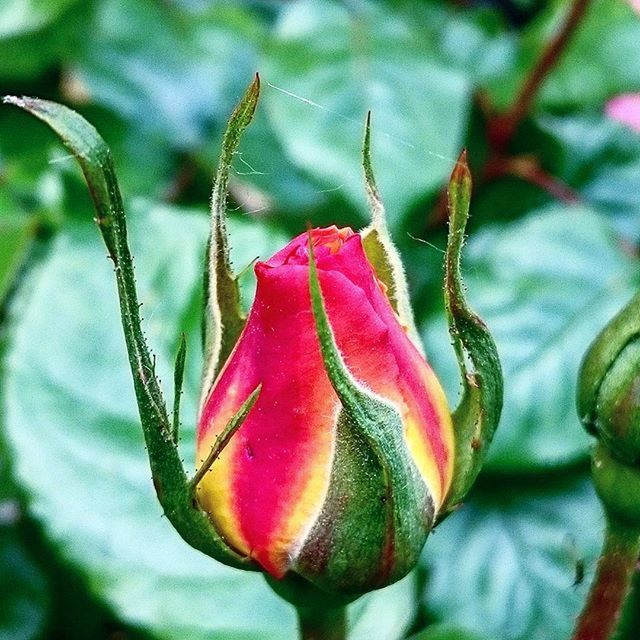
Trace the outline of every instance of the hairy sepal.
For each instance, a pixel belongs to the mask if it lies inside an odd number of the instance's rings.
[[[415,566],[434,519],[433,500],[406,447],[400,415],[394,406],[365,389],[352,377],[338,349],[325,308],[313,252],[310,245],[309,286],[316,329],[326,372],[342,406],[337,418],[336,447],[328,493],[321,512],[305,541],[294,565],[295,570],[322,589],[334,593],[362,593],[398,581]]]
[[[227,546],[212,525],[207,516],[191,498],[189,483],[181,462],[175,440],[175,434],[155,372],[154,359],[148,348],[142,331],[132,258],[128,244],[124,209],[110,149],[94,127],[73,110],[53,102],[26,97],[20,98],[7,96],[3,102],[18,106],[46,123],[60,138],[77,159],[82,169],[95,207],[97,223],[114,266],[124,334],[140,417],[150,462],[154,487],[165,514],[183,539],[193,547],[214,558],[229,565],[241,568],[254,568],[252,561],[237,554]]]
[[[503,402],[503,376],[496,345],[487,327],[480,317],[472,311],[466,300],[460,266],[461,254],[471,198],[471,176],[466,159],[466,152],[463,151],[452,173],[448,188],[449,230],[445,262],[445,276],[444,289],[448,326],[461,375],[463,388],[461,400],[453,415],[455,446],[455,466],[452,485],[440,518],[462,501],[477,477],[498,424]]]
[[[371,156],[371,112],[368,112],[366,122],[362,153],[362,158],[365,187],[372,222],[361,233],[364,250],[379,279],[387,288],[387,296],[401,323],[405,328],[410,338],[420,353],[424,356],[424,349],[415,325],[406,278],[400,255],[392,240],[387,226],[385,208],[375,178]]]
[[[230,168],[242,135],[252,120],[260,95],[260,80],[257,74],[236,107],[228,123],[223,137],[222,148],[214,181],[211,199],[211,225],[204,276],[204,295],[203,324],[204,362],[200,406],[201,410],[218,373],[229,356],[241,333],[247,319],[241,309],[238,279],[231,269],[229,242],[226,224],[227,199]]]

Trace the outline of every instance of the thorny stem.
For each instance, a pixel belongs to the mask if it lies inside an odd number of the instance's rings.
[[[337,607],[333,608],[297,608],[300,637],[301,640],[345,640],[347,636],[346,623],[346,607]]]
[[[503,114],[492,119],[489,123],[489,135],[492,146],[496,152],[502,151],[508,146],[524,118],[529,112],[540,88],[549,73],[559,60],[576,29],[580,23],[589,5],[590,0],[573,0],[569,9],[566,19],[555,36],[548,42],[541,55],[529,74],[510,108]]]
[[[640,551],[640,531],[636,528],[630,528],[610,520],[607,526],[604,544],[593,583],[586,603],[578,619],[572,640],[610,640],[615,632],[623,605],[628,594]]]

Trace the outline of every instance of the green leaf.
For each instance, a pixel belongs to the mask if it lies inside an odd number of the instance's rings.
[[[183,542],[162,513],[154,495],[123,342],[112,271],[92,223],[70,226],[57,236],[44,262],[31,276],[12,309],[12,341],[8,352],[4,408],[7,418],[7,435],[14,454],[16,475],[29,494],[31,509],[64,557],[80,569],[92,591],[127,622],[145,628],[160,638],[186,637],[202,640],[218,636],[239,639],[285,640],[294,636],[294,611],[274,596],[258,574],[230,569],[195,551]],[[130,234],[138,268],[138,281],[147,336],[157,355],[157,373],[169,384],[181,331],[188,335],[190,356],[186,361],[181,450],[189,468],[195,467],[195,417],[201,370],[198,357],[201,286],[200,272],[208,228],[205,210],[195,213],[140,201],[130,208]],[[383,639],[398,640],[414,614],[414,582],[410,579],[363,599],[349,610],[355,638],[365,639],[380,625]],[[281,238],[259,222],[232,218],[229,222],[232,245],[240,248],[234,257],[241,261],[244,251],[267,258],[281,244]]]
[[[360,129],[367,110],[373,111],[378,132],[372,150],[377,169],[379,188],[387,205],[391,228],[395,227],[409,206],[441,185],[460,149],[467,116],[469,84],[463,75],[444,67],[425,50],[425,36],[420,28],[378,4],[363,2],[349,7],[332,1],[301,0],[289,4],[282,14],[261,66],[264,82],[276,86],[265,86],[263,98],[275,130],[289,156],[299,165],[329,188],[341,189],[350,201],[360,207],[364,202],[359,166]]]
[[[517,51],[517,35],[508,29],[501,12],[495,8],[478,3],[469,3],[462,9],[449,3],[433,2],[421,0],[395,0],[391,5],[396,15],[400,15],[406,24],[418,25],[422,34],[421,49],[445,67],[461,73],[471,79],[477,86],[481,87],[491,80],[500,78],[513,69],[514,57]]]
[[[223,3],[191,10],[152,0],[103,0],[99,6],[91,30],[91,37],[75,55],[73,71],[93,101],[112,110],[152,136],[159,136],[176,148],[189,149],[201,143],[209,136],[214,125],[222,125],[256,68],[256,47],[262,32],[260,24],[254,15],[242,7]]]
[[[619,637],[617,640],[633,640],[638,628],[640,628],[640,572],[636,572],[635,576],[632,583],[632,590],[625,604],[622,614],[620,624],[618,631]]]
[[[84,3],[77,0],[52,0],[45,2],[41,0],[4,0],[0,5],[0,80],[27,80],[60,63],[77,44],[79,27],[91,12],[91,3]]]
[[[555,206],[533,213],[523,220],[506,225],[489,227],[471,238],[466,250],[464,267],[470,302],[491,328],[503,366],[505,386],[504,406],[500,424],[486,464],[491,469],[521,471],[567,463],[586,456],[589,440],[580,425],[575,408],[576,381],[579,364],[588,345],[607,322],[633,294],[639,282],[639,264],[624,252],[605,219],[587,208]],[[423,325],[428,357],[452,399],[456,395],[457,375],[443,320],[434,316]]]
[[[22,506],[17,496],[17,492],[11,477],[9,459],[4,442],[3,426],[0,421],[0,593],[2,593],[2,605],[0,609],[0,640],[36,640],[41,637],[49,615],[49,585],[39,566],[34,560],[26,544],[20,522],[22,515]],[[0,344],[0,350],[5,345]]]
[[[167,142],[160,137],[150,135],[140,123],[127,121],[112,112],[98,106],[83,106],[80,110],[83,116],[94,125],[109,144],[118,170],[118,177],[123,193],[129,196],[136,194],[146,198],[160,199],[174,197],[173,191],[180,191],[181,185],[180,181],[187,172],[190,160],[168,148]],[[207,179],[211,173],[213,162],[207,165]],[[69,160],[67,166],[74,164],[73,160]],[[59,152],[58,157],[65,155]]]
[[[35,31],[51,23],[61,16],[76,0],[50,0],[45,3],[34,0],[5,0],[0,8],[0,39],[22,33]]]
[[[638,195],[638,177],[640,173],[640,136],[632,134],[628,128],[600,114],[557,117],[545,116],[537,119],[536,123],[555,143],[545,155],[545,166],[549,166],[550,171],[580,193],[585,202],[610,216],[618,232],[634,243],[640,242],[640,199]]]
[[[0,514],[0,590],[3,595],[0,610],[0,640],[36,640],[42,636],[47,617],[48,597],[47,584],[44,576],[28,553],[17,532],[2,522],[2,514]],[[8,510],[8,503],[0,502],[0,510]]]
[[[34,234],[34,225],[32,220],[25,216],[11,216],[3,215],[0,219],[0,309],[11,288],[27,256]]]
[[[476,633],[447,624],[433,624],[423,631],[411,636],[408,640],[484,640],[482,636]]]
[[[62,170],[68,165],[58,159],[68,154],[35,119],[15,109],[0,108],[0,209],[3,217],[8,214],[12,216],[58,212],[63,195],[62,190]],[[77,171],[75,163],[72,159],[73,168]],[[15,135],[15,131],[20,131],[20,136]]]
[[[45,625],[48,620],[50,604],[49,595],[49,585],[39,565],[34,559],[26,541],[21,521],[24,516],[23,504],[18,495],[18,490],[12,476],[11,458],[7,449],[4,436],[4,417],[0,409],[0,592],[2,596],[2,606],[0,606],[0,640],[36,640],[42,637]],[[0,357],[4,355],[6,344],[6,333],[3,321],[0,327]],[[0,401],[4,393],[4,388],[0,380]],[[3,373],[3,364],[0,360],[0,374]],[[0,232],[0,245],[5,238]],[[3,283],[0,277],[0,288]]]
[[[599,552],[603,526],[603,515],[587,475],[560,481],[538,475],[534,484],[524,484],[506,476],[493,477],[491,483],[475,493],[472,499],[436,529],[425,549],[424,557],[429,572],[424,598],[425,608],[437,618],[475,633],[502,640],[530,640],[534,638],[567,638],[585,597]],[[584,580],[575,584],[585,568]]]

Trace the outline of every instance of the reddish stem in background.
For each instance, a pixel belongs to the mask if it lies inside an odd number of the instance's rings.
[[[513,104],[506,112],[491,119],[488,124],[488,133],[491,146],[497,152],[503,151],[508,146],[525,116],[529,113],[538,92],[546,77],[559,60],[567,45],[589,6],[590,0],[573,0],[565,21],[557,33],[548,43],[526,80]]]
[[[607,529],[603,550],[599,560],[596,574],[586,603],[577,623],[572,640],[609,640],[615,632],[625,600],[629,592],[633,575],[640,551],[640,532],[636,529],[631,530],[609,522]]]
[[[164,194],[164,199],[168,202],[173,203],[178,202],[183,195],[193,184],[196,177],[197,169],[195,162],[190,156],[185,155],[181,162],[176,175],[167,187]]]
[[[539,187],[561,202],[572,204],[580,201],[579,195],[567,185],[543,169],[538,159],[533,155],[510,156],[506,151],[521,123],[529,112],[546,77],[558,61],[587,10],[590,0],[573,0],[564,21],[556,35],[548,42],[524,83],[513,104],[503,114],[495,114],[486,94],[481,91],[477,93],[476,99],[487,120],[487,136],[490,148],[490,152],[484,166],[479,172],[479,180],[476,185],[508,175],[513,175]],[[446,190],[442,190],[429,219],[429,226],[438,226],[447,219]]]
[[[517,177],[541,188],[561,202],[568,204],[574,204],[580,201],[579,195],[572,189],[543,169],[535,156],[530,155],[495,157],[488,160],[484,170],[484,178],[489,181],[508,175]]]

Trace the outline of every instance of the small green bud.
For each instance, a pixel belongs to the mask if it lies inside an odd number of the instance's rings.
[[[623,349],[602,382],[599,395],[597,425],[602,438],[618,457],[632,464],[638,464],[640,460],[640,339],[637,339]]]
[[[599,438],[615,458],[629,465],[640,465],[640,293],[606,326],[590,347],[583,361],[580,373],[578,393],[578,412],[584,426],[593,435]]]

